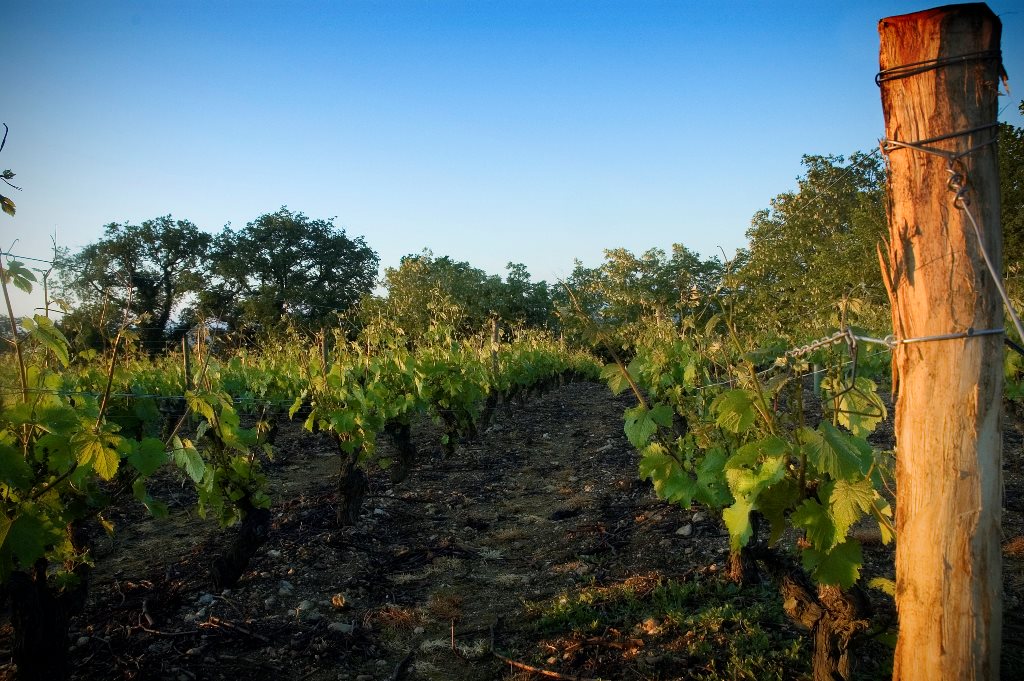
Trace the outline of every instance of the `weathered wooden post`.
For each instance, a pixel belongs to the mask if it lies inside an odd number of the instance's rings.
[[[879,77],[887,138],[882,144],[889,160],[890,240],[882,266],[891,301],[894,332],[898,340],[893,356],[894,386],[899,395],[896,411],[897,465],[897,603],[900,626],[894,679],[995,679],[999,678],[1001,623],[1001,564],[1000,541],[1001,491],[1002,307],[993,275],[986,267],[982,247],[996,267],[1002,261],[997,156],[997,91],[1001,75],[1000,21],[985,4],[963,4],[882,19]]]

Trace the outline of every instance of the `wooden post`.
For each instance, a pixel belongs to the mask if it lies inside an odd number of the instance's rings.
[[[192,390],[193,388],[190,355],[190,349],[187,334],[182,338],[183,367],[186,390]]]
[[[897,470],[896,598],[900,625],[894,672],[895,680],[998,679],[1000,671],[1001,607],[1001,466],[1002,334],[995,334],[898,344],[893,355],[894,388],[899,394],[896,410]],[[1001,263],[998,166],[995,144],[1001,22],[984,3],[948,6],[880,20],[880,84],[887,140],[890,238],[882,270],[890,295],[894,333],[899,340],[1002,328],[1002,305],[966,212],[954,204],[956,193],[947,186],[951,169],[962,174],[968,211],[976,218],[991,261]],[[930,151],[893,144],[922,142]],[[973,150],[951,163],[948,155]]]

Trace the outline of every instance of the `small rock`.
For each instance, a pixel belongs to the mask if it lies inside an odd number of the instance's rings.
[[[693,524],[687,523],[676,530],[675,534],[679,536],[688,537],[692,535],[693,531]]]
[[[264,600],[264,604],[267,608],[271,607],[276,603],[277,599],[275,596],[271,595]]]
[[[208,593],[203,593],[198,600],[198,604],[202,606],[206,606],[210,605],[214,602],[215,598],[212,594]]]
[[[89,643],[90,637],[86,636],[82,636],[77,639],[76,646],[80,647],[84,646]]]
[[[695,524],[705,522],[708,518],[707,514],[700,511],[698,511],[693,514],[692,521]]]
[[[278,595],[282,596],[286,596],[291,594],[294,590],[294,586],[290,582],[286,580],[282,580],[279,584]]]
[[[355,681],[374,681],[374,676],[367,674],[361,674],[356,676]]]
[[[307,613],[303,614],[305,619],[312,622],[316,622],[322,619],[323,615],[317,610],[312,610]]]
[[[354,625],[342,622],[333,622],[328,625],[328,629],[335,632],[345,634],[351,633],[354,629]]]
[[[267,556],[271,558],[278,558],[282,555],[280,550],[274,549],[272,549],[267,551]]]
[[[414,635],[421,635],[425,633],[425,628],[422,626],[416,626],[413,631]]]
[[[198,647],[192,647],[185,651],[186,656],[198,656],[202,651],[202,649]]]
[[[684,548],[684,552],[687,556],[688,555],[692,554],[694,551],[694,547],[692,546],[688,546]]]
[[[375,508],[373,512],[374,515],[381,516],[385,515],[385,511],[381,508]]]
[[[313,607],[313,603],[309,600],[303,600],[297,605],[297,610],[302,611],[310,611]]]

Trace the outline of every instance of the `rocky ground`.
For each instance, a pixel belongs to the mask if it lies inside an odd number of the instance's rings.
[[[81,681],[121,679],[251,679],[331,680],[595,678],[613,679],[806,678],[809,641],[782,616],[771,587],[737,590],[721,578],[728,540],[719,520],[703,512],[662,504],[636,477],[636,456],[623,435],[621,414],[631,398],[615,398],[601,385],[571,384],[503,412],[488,430],[444,459],[432,424],[417,424],[413,434],[422,459],[405,483],[392,485],[383,471],[374,473],[361,520],[355,527],[336,527],[334,478],[339,463],[332,442],[289,424],[282,429],[271,473],[274,503],[272,533],[235,589],[214,593],[208,575],[209,557],[225,542],[225,531],[188,515],[188,489],[167,482],[162,491],[171,502],[172,516],[164,521],[147,520],[131,509],[113,518],[119,527],[114,539],[100,538],[89,604],[72,625],[74,678]],[[1024,619],[1020,613],[1024,591],[1024,505],[1020,421],[1015,415],[1006,433],[1006,661],[1021,661]],[[857,652],[860,677],[885,678],[888,651],[876,640]],[[891,549],[870,544],[866,572],[892,577]],[[891,599],[877,594],[879,621],[891,610]],[[0,645],[9,649],[9,626]]]

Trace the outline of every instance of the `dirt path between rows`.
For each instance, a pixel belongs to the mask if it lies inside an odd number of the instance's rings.
[[[279,679],[323,681],[541,679],[508,661],[563,671],[565,678],[677,679],[709,677],[722,671],[663,634],[660,622],[640,621],[630,631],[605,627],[598,636],[572,639],[537,628],[537,611],[586,590],[613,584],[645,595],[667,578],[716,579],[727,557],[727,538],[720,522],[704,513],[659,503],[648,485],[636,480],[636,455],[622,433],[622,409],[633,404],[629,397],[613,398],[602,385],[570,384],[501,413],[490,428],[447,459],[441,457],[437,432],[430,423],[417,424],[413,436],[422,458],[406,482],[392,486],[384,472],[375,472],[359,524],[349,528],[336,527],[334,478],[339,464],[331,441],[288,424],[281,431],[271,472],[274,521],[271,534],[235,590],[213,593],[207,571],[208,559],[226,539],[223,530],[188,516],[189,489],[166,484],[160,493],[171,502],[172,518],[160,522],[144,519],[133,509],[115,517],[119,533],[97,545],[98,566],[86,612],[72,624],[74,679],[82,681],[121,679]],[[805,645],[799,632],[777,622],[779,640]],[[709,656],[732,635],[726,621],[718,644],[710,640]],[[796,664],[784,678],[800,678],[807,670]]]

